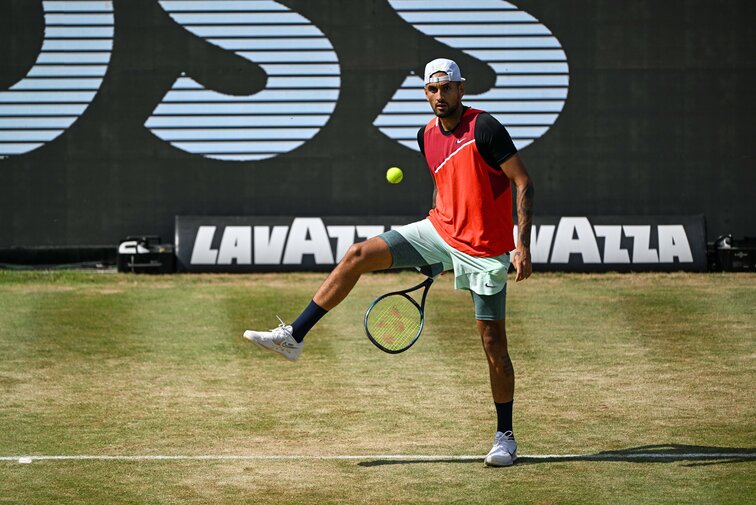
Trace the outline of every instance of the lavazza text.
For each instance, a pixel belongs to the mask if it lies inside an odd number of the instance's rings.
[[[301,217],[289,218],[289,224],[202,223],[202,218],[195,217],[193,226],[177,222],[177,244],[192,246],[188,250],[180,247],[179,253],[189,270],[206,265],[235,265],[301,266],[310,265],[324,267],[336,264],[345,254],[351,245],[379,234],[397,225],[372,223],[356,224],[338,223],[338,218]],[[696,262],[697,250],[702,247],[698,229],[691,230],[690,224],[674,223],[667,221],[639,223],[638,218],[625,218],[630,224],[606,223],[607,219],[583,217],[563,217],[554,219],[545,218],[534,226],[531,244],[533,263],[545,265],[637,265],[670,264],[682,267]]]

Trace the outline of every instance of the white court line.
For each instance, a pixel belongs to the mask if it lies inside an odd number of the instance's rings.
[[[46,455],[0,456],[0,461],[27,463],[35,461],[85,461],[89,460],[100,461],[249,461],[346,460],[370,460],[453,461],[483,460],[484,455],[408,455],[369,454],[365,455]],[[756,459],[756,453],[646,453],[614,454],[543,454],[519,455],[518,459],[561,460],[577,460],[606,461],[649,459],[680,459]]]

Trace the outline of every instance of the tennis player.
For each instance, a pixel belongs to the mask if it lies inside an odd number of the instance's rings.
[[[425,94],[435,115],[418,133],[418,143],[434,179],[434,205],[426,218],[353,245],[317,291],[310,303],[290,326],[281,321],[280,327],[266,332],[244,331],[245,338],[295,361],[303,350],[305,334],[329,311],[335,307],[347,296],[363,273],[384,269],[429,266],[438,270],[453,271],[456,288],[471,291],[477,325],[488,362],[492,392],[497,415],[497,428],[492,449],[484,460],[489,466],[509,466],[515,461],[517,448],[512,425],[512,414],[515,379],[514,369],[508,353],[505,326],[506,285],[510,259],[516,270],[515,281],[527,279],[532,273],[530,246],[534,188],[527,171],[506,129],[488,113],[462,105],[466,82],[457,64],[452,60],[440,58],[427,63],[424,74]],[[514,242],[511,184],[517,187],[518,241]]]

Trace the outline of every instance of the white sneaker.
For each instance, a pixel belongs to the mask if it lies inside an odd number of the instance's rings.
[[[292,335],[292,326],[284,324],[279,318],[280,324],[277,328],[264,332],[246,330],[242,336],[247,339],[266,349],[279,353],[291,361],[295,361],[299,358],[304,346],[304,342],[297,342]]]
[[[505,432],[497,432],[494,439],[493,447],[487,455],[485,459],[485,465],[499,467],[512,465],[517,459],[516,453],[517,447],[516,441],[514,440],[512,430]]]

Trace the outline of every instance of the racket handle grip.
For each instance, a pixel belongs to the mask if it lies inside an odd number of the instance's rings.
[[[420,266],[415,268],[422,274],[426,276],[434,279],[443,272],[443,263],[435,263],[435,264]]]

